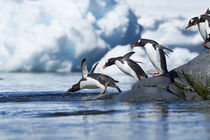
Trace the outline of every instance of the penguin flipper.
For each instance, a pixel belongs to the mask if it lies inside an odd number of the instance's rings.
[[[81,63],[82,77],[85,78],[88,74],[88,72],[86,64],[86,59],[84,58]]]
[[[165,46],[161,45],[157,45],[157,47],[159,47],[161,49],[165,49],[170,51],[172,52],[174,51],[169,48]]]
[[[138,63],[142,63],[144,62],[136,61],[134,62]]]
[[[126,54],[122,57],[126,60],[128,59],[136,52],[130,52]]]
[[[132,63],[142,63],[144,62],[136,61],[133,60],[131,59],[126,60]]]
[[[168,57],[169,57],[167,53],[164,52],[164,54]]]
[[[108,85],[110,86],[117,89],[119,93],[120,91],[121,93],[121,89],[114,83],[112,83]]]
[[[91,71],[90,74],[94,73],[96,68],[98,64],[99,63],[95,64],[95,65]]]

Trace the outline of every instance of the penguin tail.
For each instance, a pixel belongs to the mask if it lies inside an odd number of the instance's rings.
[[[119,81],[115,80],[112,81],[115,83],[119,83]]]
[[[170,77],[170,74],[167,72],[165,72],[165,74],[164,72],[162,76]]]

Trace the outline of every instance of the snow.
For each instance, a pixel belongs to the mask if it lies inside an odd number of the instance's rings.
[[[78,71],[80,68],[80,63],[83,58],[87,58],[88,67],[91,68],[93,64],[99,61],[101,66],[108,58],[123,55],[131,50],[130,45],[134,43],[141,37],[155,40],[161,44],[166,45],[175,51],[169,54],[168,63],[168,69],[172,69],[191,60],[204,50],[202,46],[203,41],[198,31],[197,27],[192,27],[188,30],[184,29],[191,17],[198,16],[206,11],[209,1],[205,0],[201,2],[188,0],[179,1],[165,0],[155,0],[157,1],[148,0],[66,0],[2,0],[0,6],[0,71],[6,72],[19,71],[23,71],[34,72],[38,71],[49,72],[61,72]],[[135,53],[131,58],[144,63],[139,65],[141,65],[145,71],[154,69],[142,48],[134,48]],[[106,70],[98,70],[106,73],[121,73],[114,66]]]

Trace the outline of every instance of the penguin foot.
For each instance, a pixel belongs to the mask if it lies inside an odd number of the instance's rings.
[[[148,73],[155,75],[155,74],[159,74],[159,72],[156,72],[148,71]]]
[[[98,96],[105,94],[106,89],[104,89]]]
[[[164,73],[160,72],[154,72],[148,71],[148,73],[153,74],[155,76],[160,76]]]
[[[161,72],[157,74],[153,74],[156,76],[160,76],[164,73]]]

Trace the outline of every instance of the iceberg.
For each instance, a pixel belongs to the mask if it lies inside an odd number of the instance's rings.
[[[175,8],[167,1],[158,0],[157,2],[142,0],[144,1],[132,0],[63,0],[3,0],[0,6],[0,21],[0,72],[63,72],[76,71],[80,70],[80,63],[83,58],[87,58],[87,64],[89,69],[95,63],[99,61],[103,62],[109,57],[114,57],[116,54],[121,55],[131,50],[129,45],[133,44],[141,37],[153,39],[174,49],[174,54],[170,54],[169,60],[169,68],[175,67],[184,63],[194,57],[200,52],[204,50],[201,46],[202,39],[199,34],[197,28],[193,28],[189,31],[185,31],[184,28],[190,18],[196,14],[202,14],[208,7],[203,7],[202,3],[196,2],[196,10],[191,10],[194,4],[189,6],[185,9],[179,10],[179,6],[184,4],[180,2],[169,2],[175,4]],[[152,68],[142,49],[135,49],[136,53],[133,58],[143,62],[146,71]],[[169,4],[164,10],[159,10],[166,5]],[[182,56],[183,51],[188,55]],[[147,9],[152,7],[152,11]],[[176,56],[179,56],[179,60],[177,60]],[[181,8],[185,8],[183,5]]]

